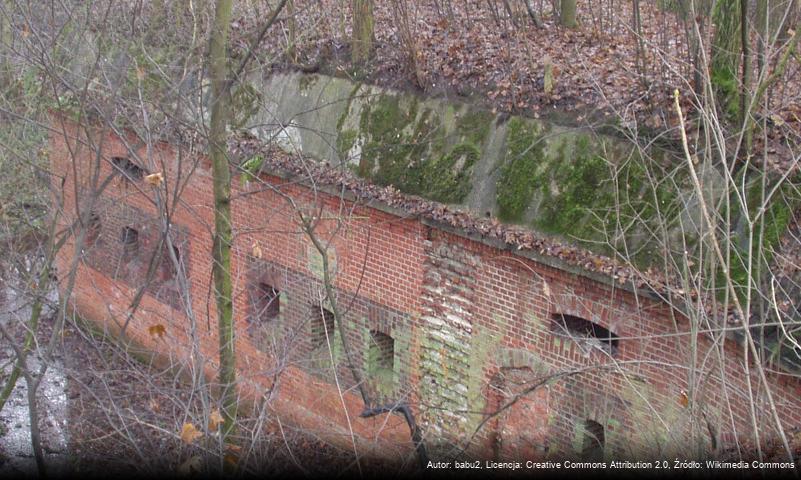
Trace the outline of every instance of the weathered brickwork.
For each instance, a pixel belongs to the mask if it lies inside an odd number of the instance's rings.
[[[95,204],[92,218],[98,222],[92,225],[84,254],[85,263],[114,280],[123,282],[133,288],[144,286],[147,292],[155,298],[180,310],[181,305],[175,266],[168,252],[166,242],[160,242],[162,223],[159,218],[123,202],[114,202],[107,198],[100,197]],[[188,235],[185,228],[172,223],[170,234],[172,245],[178,261],[188,262]]]
[[[435,402],[426,419],[440,437],[447,431],[453,433],[465,430],[466,416],[464,412],[469,411],[470,380],[469,375],[473,361],[471,347],[471,339],[473,331],[473,306],[475,302],[476,268],[480,259],[456,245],[451,245],[436,239],[426,240],[424,267],[425,276],[421,290],[421,316],[420,321],[424,331],[423,343],[420,356],[420,368],[424,380],[421,386],[423,396]]]
[[[410,452],[409,430],[399,415],[358,418],[365,407],[352,370],[362,379],[373,406],[402,401],[412,408],[434,452],[466,447],[470,455],[489,458],[599,457],[643,459],[645,455],[686,454],[693,437],[700,446],[721,447],[752,436],[748,378],[763,439],[775,434],[765,389],[753,372],[747,377],[741,345],[699,334],[693,360],[688,321],[661,303],[593,278],[514,252],[381,206],[353,202],[345,195],[312,189],[298,179],[262,175],[264,184],[234,185],[233,222],[235,236],[232,259],[239,373],[244,395],[254,399],[268,397],[276,416],[348,445],[353,433],[361,449],[385,456]],[[189,361],[189,343],[196,342],[204,356],[206,374],[214,375],[216,367],[216,314],[211,288],[212,194],[208,162],[162,144],[149,150],[134,141],[99,132],[88,138],[69,126],[66,137],[55,133],[50,146],[54,170],[64,174],[65,227],[84,206],[87,174],[73,178],[71,171],[87,172],[100,151],[100,180],[113,174],[110,157],[138,158],[147,171],[164,171],[166,192],[174,191],[176,179],[187,183],[171,215],[173,240],[189,288],[186,305],[179,303],[175,270],[158,270],[125,334],[177,361]],[[144,284],[147,259],[158,242],[163,217],[158,213],[155,188],[140,180],[126,182],[112,181],[94,205],[100,225],[78,264],[78,278],[71,302],[80,314],[116,332],[121,328],[136,290]],[[778,371],[769,374],[769,387],[785,427],[801,425],[801,382]],[[326,247],[343,328],[325,329],[332,306],[324,293],[321,255],[301,229],[297,208],[316,219],[314,234]],[[56,261],[60,278],[65,278],[74,257],[74,246],[68,245]],[[126,250],[124,227],[137,229],[138,250]],[[149,326],[165,325],[164,336],[152,335]]]

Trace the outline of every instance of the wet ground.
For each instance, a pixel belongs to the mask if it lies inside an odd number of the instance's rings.
[[[43,451],[49,471],[55,473],[67,468],[68,440],[66,378],[61,352],[55,352],[37,389],[37,400]],[[37,471],[31,440],[31,426],[28,401],[28,386],[24,377],[20,376],[12,393],[0,414],[0,477],[12,475],[35,475]],[[24,335],[25,327],[31,315],[31,301],[8,283],[3,283],[0,295],[0,322],[21,341]],[[14,352],[6,338],[0,341],[0,364],[2,368],[2,387],[13,370]],[[37,348],[28,358],[28,369],[33,372],[40,372],[43,363]],[[47,306],[42,313],[44,317],[53,315],[53,310]],[[57,297],[55,291],[48,295],[48,302],[55,302]]]

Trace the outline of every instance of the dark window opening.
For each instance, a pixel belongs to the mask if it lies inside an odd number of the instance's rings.
[[[97,241],[100,235],[102,224],[99,216],[96,212],[91,212],[87,227],[86,242],[87,245],[94,245]]]
[[[144,176],[144,169],[134,163],[127,158],[123,157],[113,157],[111,160],[113,166],[127,178],[134,180],[141,180]]]
[[[619,343],[619,338],[617,334],[595,323],[577,316],[562,314],[555,314],[553,318],[556,333],[573,338],[587,345],[596,347],[610,354],[617,354]]]
[[[272,321],[278,319],[280,311],[280,292],[272,286],[265,283],[259,283],[256,288],[254,294],[254,316],[260,323],[264,324]]]
[[[123,245],[123,253],[127,256],[133,256],[137,254],[139,247],[139,241],[138,237],[139,233],[136,229],[127,226],[122,229],[121,241]]]
[[[600,423],[587,419],[583,425],[584,435],[583,435],[581,455],[582,459],[599,461],[604,459],[605,435],[604,427]]]
[[[328,342],[332,341],[335,328],[335,316],[331,311],[317,306],[312,314],[311,335],[311,340],[312,348],[317,348],[326,344],[328,338]]]
[[[380,370],[394,370],[394,339],[390,336],[377,331],[370,331],[370,344],[368,354],[368,363],[373,371]]]

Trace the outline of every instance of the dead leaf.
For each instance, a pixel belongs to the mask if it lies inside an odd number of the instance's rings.
[[[679,394],[679,402],[681,406],[686,408],[689,404],[689,400],[687,392],[685,390],[681,390]]]
[[[262,250],[260,246],[258,241],[257,241],[252,244],[252,254],[254,258],[261,259],[262,257]]]
[[[162,184],[164,180],[163,174],[160,172],[158,172],[145,176],[144,179],[147,183],[154,186],[158,186]]]
[[[780,127],[784,125],[785,123],[782,117],[774,113],[770,115],[770,119],[773,121],[776,126]]]
[[[158,325],[153,325],[148,327],[148,331],[151,336],[162,338],[165,334],[166,330],[165,326],[161,324],[156,324]]]
[[[239,458],[238,456],[231,453],[225,453],[224,456],[224,462],[230,466],[234,467],[237,465]]]
[[[211,413],[209,417],[208,429],[211,431],[217,431],[217,430],[224,420],[219,411],[220,410],[214,409]]]
[[[227,444],[225,448],[224,461],[231,466],[236,466],[240,458],[242,449],[239,445]]]
[[[181,475],[188,475],[200,472],[202,468],[202,458],[197,455],[191,457],[180,465],[178,468],[178,473]]]
[[[198,430],[192,423],[184,423],[181,433],[181,439],[184,443],[188,444],[192,444],[194,441],[203,436],[203,433]]]

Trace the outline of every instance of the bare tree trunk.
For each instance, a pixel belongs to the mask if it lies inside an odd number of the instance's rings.
[[[646,66],[645,49],[642,34],[642,25],[640,13],[640,0],[632,0],[632,29],[637,47],[637,67],[641,82],[646,87]]]
[[[731,118],[739,118],[739,70],[742,44],[740,34],[741,27],[740,0],[719,0],[715,8],[713,15],[716,30],[712,48],[711,71],[711,81],[714,88],[718,103]]]
[[[560,21],[561,25],[569,28],[573,28],[577,26],[576,19],[576,0],[561,0],[560,5]]]
[[[291,62],[296,63],[297,61],[297,50],[296,46],[297,36],[297,24],[295,16],[294,0],[290,0],[287,2],[288,18],[288,42],[287,53]]]
[[[353,20],[352,49],[352,62],[354,66],[363,66],[369,58],[371,53],[374,35],[373,4],[373,0],[353,0],[352,4]]]
[[[0,95],[5,95],[7,90],[12,84],[13,78],[10,57],[12,48],[13,36],[11,20],[11,9],[9,3],[0,8]]]
[[[756,16],[755,20],[757,33],[757,68],[758,76],[761,77],[765,64],[765,58],[766,46],[770,40],[770,31],[768,11],[768,0],[757,0],[756,7]]]
[[[523,0],[529,16],[535,25],[539,28],[543,28],[544,26],[542,21],[540,17],[534,10],[531,4],[531,0]]]
[[[739,124],[745,127],[747,124],[747,116],[749,116],[751,77],[751,63],[748,15],[748,0],[740,0],[740,15],[741,13],[740,25],[742,60],[742,69],[740,93],[740,107]],[[752,130],[746,128],[744,132],[745,136],[745,148],[744,152],[746,156],[750,154],[752,143]]]
[[[214,200],[215,230],[213,245],[213,272],[218,321],[219,349],[219,380],[222,393],[223,439],[231,435],[234,429],[237,413],[237,401],[235,364],[236,360],[234,338],[231,268],[231,247],[232,239],[230,194],[231,184],[226,145],[226,132],[229,115],[228,56],[226,50],[228,33],[231,16],[232,0],[217,0],[215,19],[210,39],[211,111],[209,144],[212,167]]]

